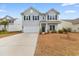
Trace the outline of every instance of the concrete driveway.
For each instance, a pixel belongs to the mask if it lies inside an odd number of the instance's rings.
[[[35,51],[37,41],[38,35],[38,33],[21,33],[23,34],[19,34],[7,37],[3,38],[0,38],[0,56],[33,56]]]

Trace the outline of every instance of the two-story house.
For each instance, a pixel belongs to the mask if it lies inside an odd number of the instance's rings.
[[[23,32],[40,32],[38,31],[42,32],[53,31],[57,31],[58,30],[58,26],[61,22],[59,19],[59,15],[60,13],[54,9],[50,9],[48,12],[44,13],[39,12],[39,11],[34,8],[31,7],[29,8],[23,12],[21,13],[22,17],[22,26]]]
[[[1,18],[0,17],[0,21],[4,21],[7,20],[9,22],[6,28],[7,31],[11,32],[16,31],[20,31],[21,30],[19,26],[19,23],[17,23],[17,18],[13,18],[13,17],[6,15],[5,17]],[[4,25],[2,24],[0,24],[0,31],[4,29]]]

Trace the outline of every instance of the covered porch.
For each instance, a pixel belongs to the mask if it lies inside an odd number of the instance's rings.
[[[58,23],[59,25],[60,21],[44,21],[40,23],[40,32],[46,32],[53,31],[57,31]]]

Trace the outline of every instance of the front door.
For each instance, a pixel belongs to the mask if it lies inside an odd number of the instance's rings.
[[[42,32],[45,32],[45,26],[42,26]]]
[[[42,26],[42,32],[45,32],[46,25],[44,24],[40,25]]]

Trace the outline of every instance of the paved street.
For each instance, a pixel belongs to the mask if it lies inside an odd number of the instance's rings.
[[[33,56],[35,51],[37,41],[38,35],[38,33],[21,33],[23,34],[19,34],[7,37],[3,38],[0,38],[0,57],[1,55],[4,56],[2,55],[7,56],[9,55],[10,57],[10,55],[13,56]]]

